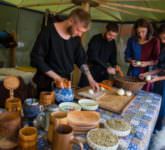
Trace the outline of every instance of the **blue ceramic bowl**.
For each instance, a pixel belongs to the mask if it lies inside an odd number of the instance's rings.
[[[33,118],[37,117],[37,116],[40,112],[40,106],[36,99],[29,98],[25,100],[24,105],[24,113],[25,117],[29,118]]]

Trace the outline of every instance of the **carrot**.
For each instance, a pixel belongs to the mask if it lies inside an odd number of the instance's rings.
[[[112,90],[112,87],[109,86],[102,83],[99,83],[99,86],[104,88],[110,91]]]
[[[118,72],[120,76],[120,77],[124,77],[124,74],[119,66],[116,66],[116,72]]]

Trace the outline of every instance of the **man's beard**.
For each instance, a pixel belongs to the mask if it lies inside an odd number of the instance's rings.
[[[106,32],[103,36],[104,38],[107,42],[111,42],[112,40],[113,39],[108,39],[106,35]]]
[[[73,29],[72,25],[71,27],[70,25],[69,28],[68,26],[66,30],[68,34],[72,37],[74,36]]]

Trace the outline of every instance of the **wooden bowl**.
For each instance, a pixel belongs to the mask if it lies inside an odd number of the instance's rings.
[[[4,113],[0,113],[0,136],[7,137],[13,137],[17,136],[18,130],[20,129],[21,125],[21,121],[20,114],[17,112],[2,112]]]
[[[17,144],[18,146],[17,141],[11,140],[7,138],[1,138],[0,141],[0,150],[16,150],[17,148]]]
[[[98,112],[92,111],[71,111],[73,112],[69,112],[67,117],[68,119],[68,123],[71,123],[72,125],[79,126],[85,126],[83,127],[87,126],[98,125],[98,124],[100,120],[100,114]]]

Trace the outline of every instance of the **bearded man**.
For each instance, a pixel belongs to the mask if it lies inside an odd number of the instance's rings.
[[[83,47],[82,46],[80,37],[81,37],[83,33],[87,32],[89,30],[90,20],[90,16],[87,12],[82,9],[78,8],[78,9],[73,10],[70,14],[67,19],[61,22],[56,22],[44,28],[39,34],[32,50],[31,55],[31,65],[37,68],[37,72],[34,77],[34,81],[37,85],[38,95],[42,91],[51,91],[51,85],[52,81],[59,82],[63,81],[64,78],[71,79],[71,74],[74,68],[74,64],[76,64],[86,76],[88,80],[91,87],[95,90],[99,89],[98,85],[93,78],[88,68],[86,61],[86,55]]]

